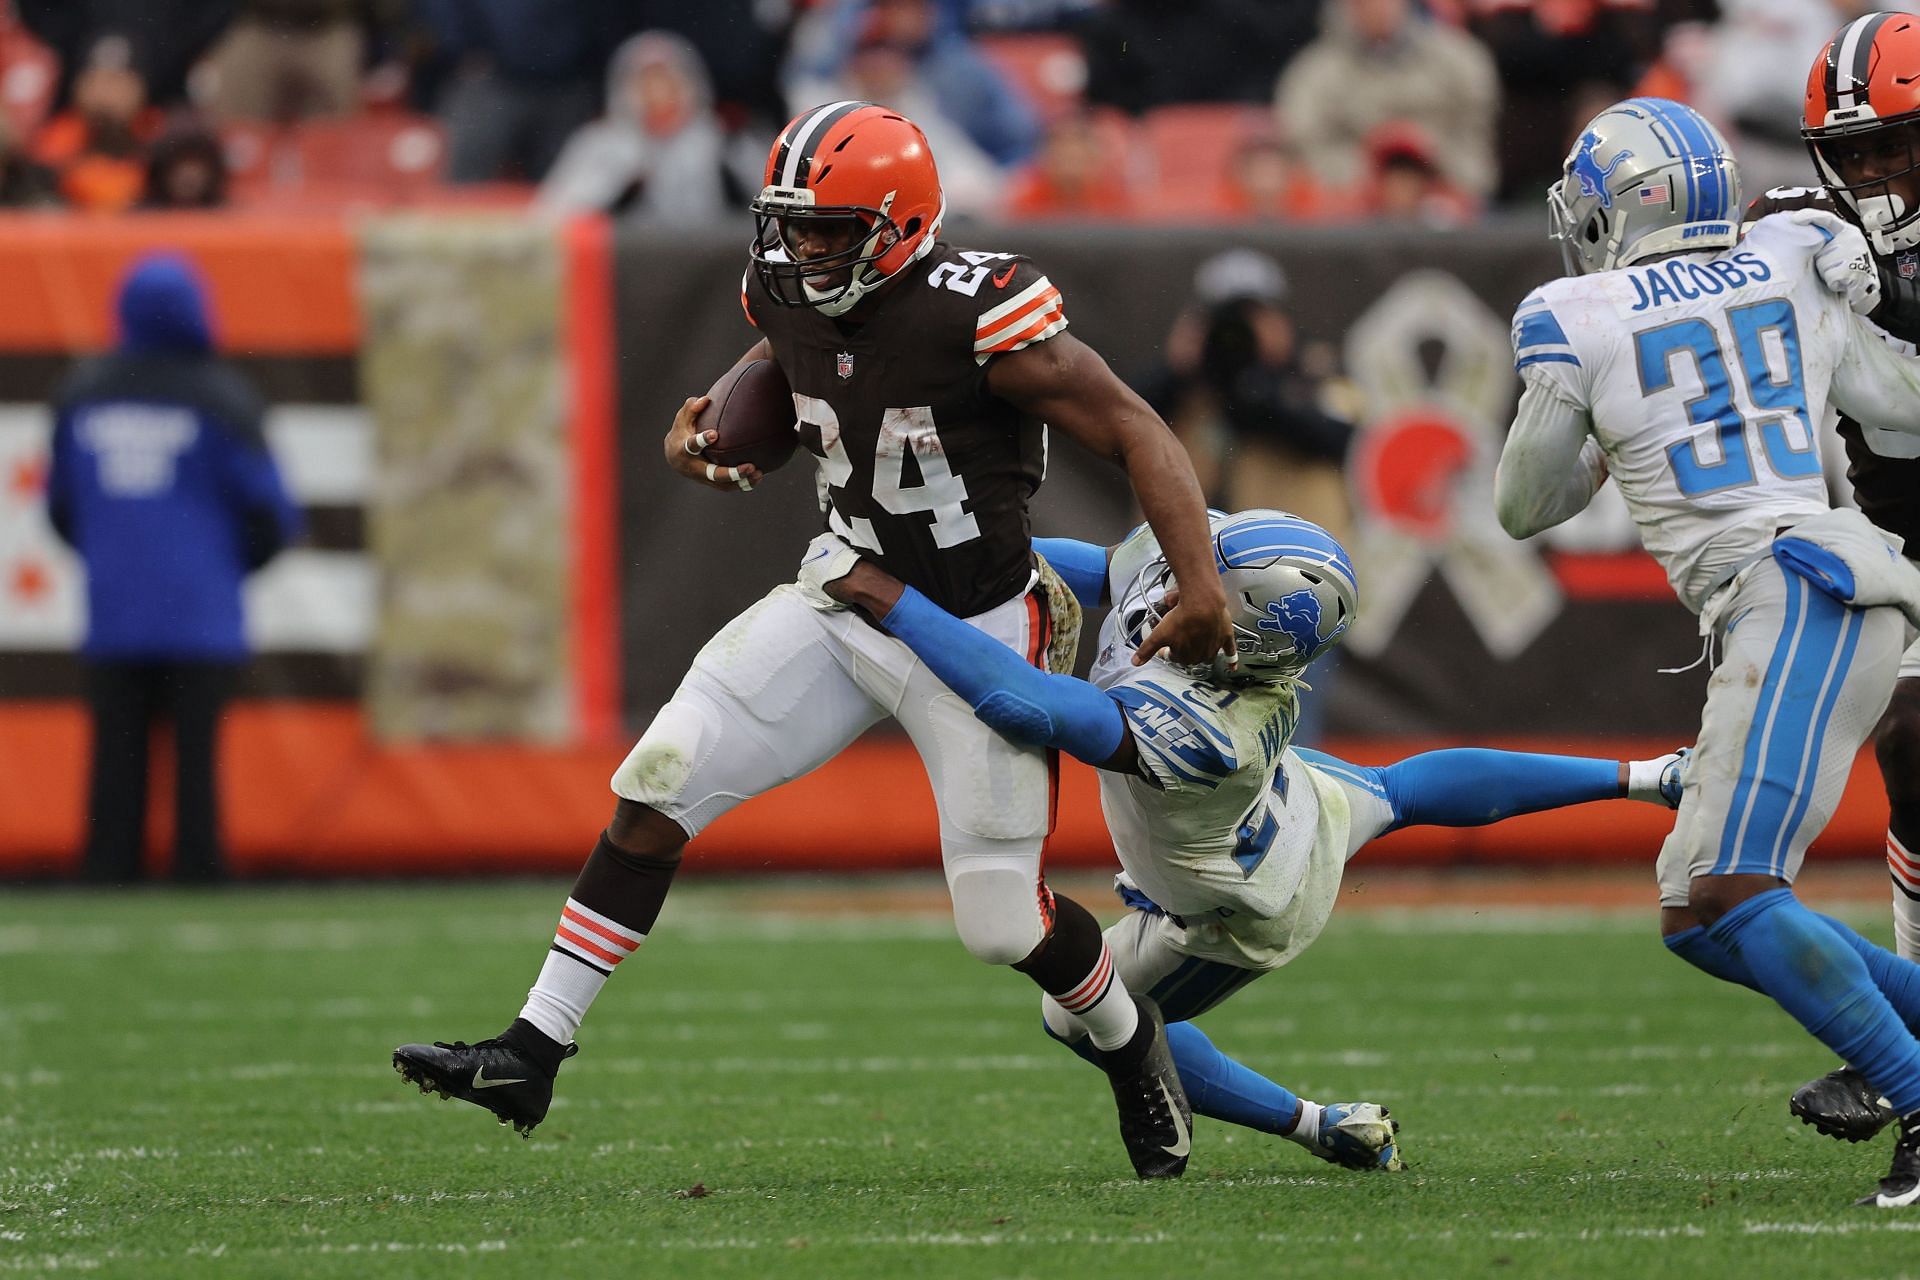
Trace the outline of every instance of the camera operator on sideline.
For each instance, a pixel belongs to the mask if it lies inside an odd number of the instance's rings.
[[[1228,510],[1275,507],[1316,522],[1345,543],[1352,536],[1352,514],[1344,466],[1354,427],[1322,404],[1332,386],[1334,356],[1330,350],[1302,351],[1284,303],[1287,279],[1273,259],[1251,249],[1233,249],[1206,260],[1195,273],[1194,298],[1177,319],[1164,345],[1166,363],[1139,390],[1167,421],[1188,452],[1211,505]],[[1335,663],[1325,660],[1315,668],[1315,692],[1302,699],[1302,735],[1315,739]]]

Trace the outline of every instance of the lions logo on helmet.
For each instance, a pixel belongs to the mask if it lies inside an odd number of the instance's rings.
[[[1602,208],[1612,208],[1613,199],[1607,183],[1615,170],[1635,153],[1630,150],[1619,150],[1604,169],[1598,163],[1593,152],[1602,142],[1598,134],[1590,130],[1582,134],[1573,157],[1569,162],[1568,171],[1577,181],[1583,195],[1598,200]]]
[[[1616,269],[1664,253],[1729,248],[1737,242],[1740,189],[1737,167],[1725,139],[1699,113],[1681,103],[1642,96],[1622,101],[1595,116],[1581,133],[1547,196],[1553,237],[1560,244],[1567,273],[1577,275]]]
[[[1287,512],[1254,509],[1231,515],[1210,513],[1216,561],[1227,592],[1238,663],[1237,671],[1228,671],[1224,660],[1216,660],[1213,678],[1226,682],[1294,678],[1344,636],[1358,608],[1357,577],[1345,549],[1323,527]],[[1127,639],[1137,647],[1165,613],[1174,582],[1163,553],[1147,561],[1133,576],[1118,605]]]
[[[1350,620],[1342,616],[1330,634],[1323,636],[1321,632],[1322,609],[1319,598],[1310,590],[1302,589],[1277,600],[1268,601],[1266,606],[1269,617],[1257,620],[1256,627],[1261,630],[1277,631],[1287,635],[1298,653],[1314,652],[1324,644],[1335,642],[1347,628]]]

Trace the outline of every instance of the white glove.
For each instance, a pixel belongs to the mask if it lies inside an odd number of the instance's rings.
[[[848,575],[860,559],[860,553],[833,532],[822,532],[810,542],[803,557],[798,576],[798,585],[811,606],[822,611],[834,611],[845,607],[825,592],[828,585]]]
[[[1855,313],[1864,316],[1872,312],[1881,301],[1881,284],[1878,270],[1863,234],[1859,229],[1830,211],[1812,208],[1795,211],[1790,215],[1793,222],[1814,227],[1826,233],[1830,239],[1815,255],[1815,266],[1827,288],[1846,301]]]

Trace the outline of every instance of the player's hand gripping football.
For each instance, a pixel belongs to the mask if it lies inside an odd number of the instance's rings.
[[[750,493],[761,477],[760,470],[749,463],[736,467],[714,464],[703,455],[702,449],[713,442],[715,432],[695,433],[694,421],[710,402],[706,395],[687,399],[676,415],[664,442],[664,452],[668,465],[679,474],[707,487],[720,490],[736,489]]]
[[[1790,215],[1794,222],[1815,227],[1829,236],[1828,242],[1815,255],[1815,266],[1827,287],[1846,301],[1855,313],[1864,316],[1874,311],[1881,301],[1882,287],[1879,271],[1862,231],[1833,213],[1823,209],[1801,209]]]
[[[1170,608],[1137,649],[1133,659],[1134,665],[1141,665],[1164,651],[1169,660],[1183,665],[1205,665],[1224,652],[1229,668],[1238,666],[1232,625],[1224,590],[1216,580],[1191,593],[1177,590],[1169,595]]]

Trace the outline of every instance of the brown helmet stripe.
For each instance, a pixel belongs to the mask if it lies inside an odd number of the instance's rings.
[[[1860,17],[1837,34],[1827,56],[1826,85],[1829,108],[1858,106],[1866,101],[1875,41],[1880,28],[1896,14],[1881,12]]]
[[[822,106],[793,123],[788,134],[781,139],[773,167],[777,184],[784,187],[803,187],[807,183],[811,159],[821,140],[833,125],[853,112],[871,104],[861,101],[840,101]]]

